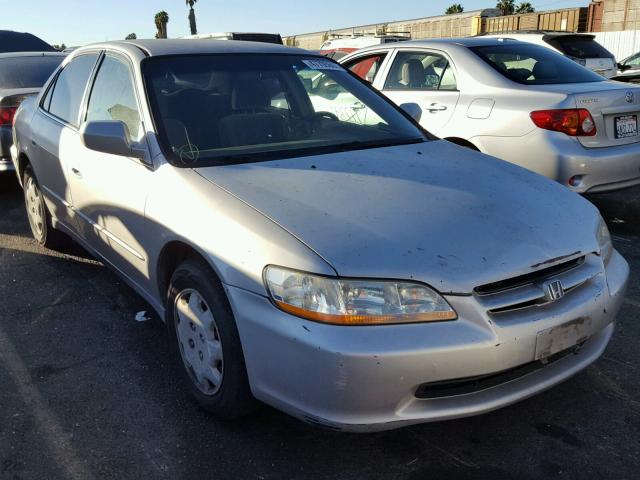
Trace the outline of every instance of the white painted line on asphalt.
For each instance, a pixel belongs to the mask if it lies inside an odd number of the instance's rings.
[[[65,472],[67,477],[73,480],[91,480],[95,478],[79,458],[70,441],[70,435],[66,432],[49,407],[39,390],[34,384],[27,368],[8,336],[0,326],[0,363],[6,370],[13,380],[24,403],[32,412],[36,427],[41,433],[46,442],[54,460],[60,465]]]

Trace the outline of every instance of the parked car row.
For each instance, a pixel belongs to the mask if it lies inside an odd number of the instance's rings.
[[[628,265],[613,247],[608,229],[595,207],[574,192],[636,182],[616,155],[637,148],[636,101],[625,101],[625,91],[545,48],[492,39],[449,42],[417,42],[375,47],[344,59],[351,71],[320,55],[278,45],[200,40],[139,40],[89,45],[67,56],[37,96],[25,98],[14,117],[12,156],[34,238],[45,247],[72,237],[123,277],[166,322],[171,347],[192,397],[218,418],[234,418],[252,411],[259,400],[312,423],[339,430],[370,431],[482,413],[519,401],[565,380],[599,358],[610,340],[628,281]],[[504,137],[512,164],[475,151],[493,148]],[[513,164],[536,157],[547,174],[570,188]],[[433,134],[443,135],[472,148],[462,148]],[[567,180],[581,174],[575,186]]]

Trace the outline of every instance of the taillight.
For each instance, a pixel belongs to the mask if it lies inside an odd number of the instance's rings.
[[[14,117],[18,107],[0,107],[0,126],[11,125],[13,124]]]
[[[571,136],[594,136],[597,132],[594,121],[589,111],[585,109],[560,109],[556,110],[533,111],[530,116],[535,125],[544,129],[561,132]]]

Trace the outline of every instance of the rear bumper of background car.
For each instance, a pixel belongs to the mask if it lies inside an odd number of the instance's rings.
[[[238,326],[252,391],[258,399],[306,421],[339,430],[358,431],[379,431],[417,423],[457,418],[488,412],[531,396],[563,381],[595,361],[603,352],[613,333],[615,317],[622,303],[629,273],[626,261],[615,251],[604,273],[600,273],[548,309],[541,308],[508,315],[497,321],[488,320],[487,312],[474,295],[446,297],[459,314],[457,321],[422,324],[358,327],[333,326],[307,321],[280,311],[266,298],[236,287],[226,286]],[[577,348],[569,348],[540,362],[536,360],[537,339],[541,332],[572,322],[582,318],[592,325],[589,335]]]
[[[476,137],[471,139],[483,152],[511,162],[553,179],[579,193],[612,191],[640,184],[640,143],[620,146],[597,148],[585,148],[574,138],[558,132],[537,129],[522,137]]]

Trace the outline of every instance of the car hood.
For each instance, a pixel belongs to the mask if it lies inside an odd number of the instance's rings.
[[[469,293],[477,286],[528,273],[578,255],[598,250],[596,231],[599,219],[597,211],[590,203],[561,185],[519,167],[444,141],[265,162],[195,169],[199,174],[259,211],[306,244],[329,263],[340,276],[418,280],[431,285],[443,293]]]

